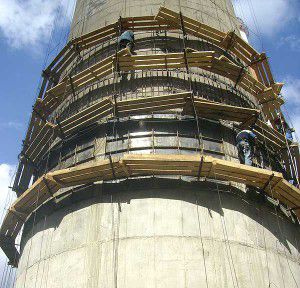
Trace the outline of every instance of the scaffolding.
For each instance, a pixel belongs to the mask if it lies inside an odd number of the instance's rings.
[[[208,156],[203,154],[203,147],[194,155],[138,155],[126,154],[122,156],[86,163],[67,169],[60,169],[54,172],[36,173],[39,164],[45,156],[50,154],[52,148],[77,134],[84,129],[92,126],[121,118],[139,115],[174,114],[192,118],[197,122],[199,147],[203,141],[199,132],[198,117],[218,121],[223,120],[228,121],[237,129],[252,128],[261,144],[274,153],[282,155],[288,174],[299,180],[299,152],[298,145],[287,142],[285,136],[277,130],[274,122],[284,101],[280,95],[283,84],[274,81],[266,53],[259,53],[233,31],[226,33],[161,6],[156,16],[121,18],[117,22],[71,40],[44,71],[41,89],[35,104],[21,154],[22,158],[17,174],[14,187],[19,197],[9,210],[0,229],[0,245],[13,266],[17,266],[19,257],[14,241],[22,226],[34,211],[45,202],[53,198],[60,188],[86,184],[94,182],[143,176],[166,175],[189,176],[199,178],[215,179],[223,181],[241,183],[261,190],[287,207],[299,217],[300,197],[300,190],[288,182],[281,173],[256,167],[252,167]],[[116,81],[121,82],[123,76],[133,72],[165,71],[170,69],[180,70],[186,69],[190,85],[189,91],[173,91],[163,95],[125,100],[113,96],[105,97],[74,114],[62,118],[54,117],[56,110],[71,96],[76,98],[76,93],[80,93],[101,81],[109,78],[114,85],[114,93],[117,94]],[[107,41],[116,40],[120,32],[128,29],[138,32],[181,32],[194,38],[204,40],[213,45],[217,49],[199,51],[189,46],[184,39],[184,52],[135,55],[124,49],[83,68],[79,72],[71,74],[70,67],[78,57],[86,59],[96,52],[99,45]],[[199,69],[224,78],[231,85],[234,92],[252,94],[256,107],[249,108],[225,104],[221,101],[212,101],[196,95],[192,78],[194,74],[193,69]],[[27,189],[31,176],[35,175],[34,184]],[[79,53],[87,53],[84,57]]]

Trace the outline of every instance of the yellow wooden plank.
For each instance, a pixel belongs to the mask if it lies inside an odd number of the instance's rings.
[[[18,224],[20,220],[16,215],[16,211],[21,211],[22,219],[26,219],[37,208],[47,199],[51,197],[51,193],[47,193],[44,179],[55,179],[49,182],[53,194],[60,186],[55,184],[57,180],[64,183],[68,186],[90,183],[92,181],[112,179],[113,174],[117,177],[124,177],[144,175],[178,175],[197,176],[200,161],[203,160],[203,170],[201,175],[222,180],[230,180],[251,185],[262,188],[267,185],[271,175],[273,178],[270,184],[273,188],[265,190],[269,195],[280,198],[283,203],[290,205],[299,205],[300,201],[300,190],[296,188],[283,179],[280,173],[248,166],[214,158],[209,156],[197,155],[137,155],[127,154],[121,160],[112,158],[112,163],[114,171],[111,169],[109,160],[103,160],[66,169],[51,172],[40,178],[20,197],[19,197],[8,211],[1,228],[0,233],[1,236],[8,235],[17,235],[15,229],[21,229],[21,225]],[[10,238],[13,246],[14,238]],[[41,192],[41,198],[36,197]]]

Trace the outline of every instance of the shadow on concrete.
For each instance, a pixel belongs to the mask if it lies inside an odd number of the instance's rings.
[[[150,177],[150,178],[131,179],[120,181],[115,183],[92,184],[70,189],[62,193],[55,198],[55,200],[49,201],[37,210],[27,222],[24,228],[21,246],[21,252],[29,238],[43,229],[54,228],[58,227],[66,213],[58,213],[55,222],[47,221],[42,225],[32,225],[44,219],[45,215],[49,215],[65,207],[70,207],[70,213],[96,203],[120,203],[119,208],[122,209],[122,203],[130,203],[132,199],[155,198],[171,199],[189,202],[207,208],[209,212],[213,211],[224,217],[224,209],[236,211],[242,213],[250,218],[272,233],[285,248],[291,253],[288,242],[290,243],[300,252],[298,245],[300,228],[298,224],[292,222],[292,220],[275,208],[273,204],[266,199],[262,194],[252,192],[247,194],[241,190],[229,185],[208,181],[193,181],[192,178],[186,177],[183,179]],[[74,210],[74,203],[80,203]],[[31,228],[35,226],[33,234]]]

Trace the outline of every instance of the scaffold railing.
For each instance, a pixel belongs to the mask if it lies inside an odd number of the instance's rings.
[[[245,184],[257,188],[261,189],[271,197],[277,199],[292,209],[300,208],[300,190],[295,187],[282,177],[281,173],[240,164],[203,155],[142,155],[127,154],[120,158],[112,158],[84,164],[71,168],[49,172],[41,177],[26,191],[15,201],[8,211],[1,227],[0,234],[0,246],[9,258],[12,265],[16,266],[18,259],[14,256],[18,254],[14,245],[14,241],[23,224],[35,210],[48,200],[53,198],[58,190],[63,187],[68,187],[90,183],[102,180],[106,180],[121,179],[131,177],[161,175],[177,175],[198,177],[228,181]],[[300,216],[299,210],[295,210],[296,215]]]
[[[260,54],[252,47],[232,31],[225,33],[193,19],[183,16],[183,21],[185,32],[190,35],[207,41],[222,49],[226,52],[243,61],[246,66],[241,66],[235,65],[223,57],[216,61],[218,65],[215,70],[219,68],[223,74],[225,66],[227,70],[230,65],[234,65],[234,82],[241,82],[240,85],[252,90],[252,85],[257,86],[252,92],[257,93],[261,93],[261,98],[260,105],[262,103],[264,112],[268,118],[272,119],[274,115],[274,109],[279,109],[284,100],[276,96],[280,93],[283,84],[275,82],[265,53]],[[34,107],[41,107],[46,103],[40,99],[48,97],[52,92],[54,95],[51,100],[49,97],[46,101],[50,107],[56,107],[60,101],[55,93],[61,93],[64,86],[69,84],[66,78],[54,88],[47,89],[47,81],[54,75],[61,75],[64,70],[75,60],[79,52],[89,49],[118,36],[120,22],[115,23],[91,32],[69,41],[68,43],[46,69],[43,74],[44,79],[38,99]],[[180,14],[161,6],[157,16],[130,17],[120,19],[122,30],[129,29],[135,31],[177,31],[181,29]],[[27,134],[24,141],[25,146],[34,134],[32,129],[40,123],[40,117],[32,117]],[[97,74],[96,79],[112,72],[114,66],[108,67],[105,62],[110,61],[115,57],[109,58],[95,65],[95,71],[99,66],[103,66],[102,74]],[[43,112],[47,118],[54,110],[44,107]],[[247,73],[245,67],[253,69],[254,72],[253,77]],[[77,81],[84,74],[79,73]],[[226,66],[225,62],[230,62]],[[271,89],[264,89],[264,87]]]
[[[48,149],[51,139],[49,136],[54,132],[55,137],[69,137],[75,134],[79,130],[108,116],[112,117],[117,108],[118,117],[125,117],[138,114],[142,115],[170,111],[175,109],[183,115],[193,115],[193,110],[192,103],[190,99],[192,92],[183,92],[166,95],[119,101],[119,100],[114,101],[111,97],[106,98],[95,104],[56,124],[47,122],[41,129],[39,134],[33,139],[31,145],[26,149],[24,153],[32,162],[36,163]],[[226,120],[239,123],[244,128],[253,127],[254,130],[262,144],[265,140],[275,151],[279,151],[286,146],[285,137],[274,129],[258,119],[260,111],[256,109],[247,108],[229,105],[223,103],[210,101],[205,99],[197,98],[195,101],[195,106],[198,113],[203,118],[219,120]]]

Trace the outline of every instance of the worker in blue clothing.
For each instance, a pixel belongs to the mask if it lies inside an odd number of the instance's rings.
[[[293,135],[292,133],[296,131],[292,128],[288,127],[287,129],[286,127],[286,132],[285,136],[286,134],[286,139],[291,142],[293,142]]]
[[[134,46],[134,35],[133,31],[129,30],[125,30],[120,36],[118,40],[119,48],[120,49],[128,48],[130,53],[132,53]]]
[[[241,163],[247,165],[252,166],[253,162],[254,149],[257,136],[250,130],[243,130],[238,133],[236,137],[238,153],[239,158]]]
[[[275,125],[277,129],[281,134],[285,135],[286,139],[290,142],[293,142],[293,132],[295,132],[295,130],[288,125],[284,118],[282,114],[278,113],[277,112],[277,117],[274,121]]]

